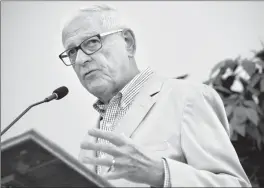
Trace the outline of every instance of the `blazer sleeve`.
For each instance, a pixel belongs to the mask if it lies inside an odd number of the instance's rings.
[[[181,143],[182,151],[186,160],[186,164],[169,158],[165,158],[169,167],[171,186],[174,187],[182,186],[187,187],[195,187],[199,186],[203,187],[207,186],[214,187],[228,186],[229,187],[251,187],[250,182],[241,165],[238,157],[229,137],[229,126],[223,103],[220,97],[214,89],[203,84],[199,90],[192,93],[186,102],[181,122]]]

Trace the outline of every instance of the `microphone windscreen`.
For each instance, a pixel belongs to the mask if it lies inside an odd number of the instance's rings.
[[[57,94],[58,98],[55,100],[58,100],[64,97],[68,94],[69,91],[67,87],[63,86],[61,87],[60,87],[53,91],[53,93]]]

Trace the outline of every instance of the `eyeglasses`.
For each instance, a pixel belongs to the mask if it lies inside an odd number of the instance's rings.
[[[111,31],[95,35],[90,37],[86,39],[78,46],[68,49],[60,54],[59,57],[66,66],[70,66],[74,64],[75,64],[76,59],[78,51],[80,48],[85,54],[89,55],[93,54],[98,51],[102,48],[102,45],[101,38],[108,35],[124,31],[121,29],[119,30]]]

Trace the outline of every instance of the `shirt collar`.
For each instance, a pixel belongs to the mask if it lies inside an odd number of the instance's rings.
[[[152,69],[149,66],[148,68],[144,70],[139,73],[118,92],[113,98],[116,97],[121,97],[120,105],[122,109],[123,108],[127,107],[132,101],[136,95],[137,95],[140,90],[140,89],[148,79],[153,73]],[[102,115],[106,110],[108,106],[108,104],[104,104],[103,102],[98,99],[97,99],[95,103],[93,105],[94,109],[95,109]],[[112,100],[111,98],[110,102]]]
[[[153,72],[149,66],[148,68],[144,70],[138,74],[127,84],[126,85],[120,92],[122,97],[121,98],[121,102],[120,104],[122,108],[124,108],[128,106],[139,92],[141,87],[142,87],[147,80]]]

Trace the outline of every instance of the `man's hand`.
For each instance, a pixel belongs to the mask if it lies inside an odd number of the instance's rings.
[[[81,149],[100,151],[112,155],[115,161],[114,170],[102,175],[105,179],[118,179],[122,178],[138,183],[144,183],[150,185],[150,186],[161,187],[163,186],[164,176],[164,169],[162,159],[154,159],[142,152],[138,147],[133,144],[132,140],[128,138],[123,135],[118,135],[112,132],[103,131],[98,129],[93,129],[88,132],[89,135],[107,140],[114,145],[107,144],[93,143],[85,141],[81,144]],[[87,159],[86,157],[83,162],[85,163],[111,167],[112,163],[112,160],[107,158],[91,158]]]

